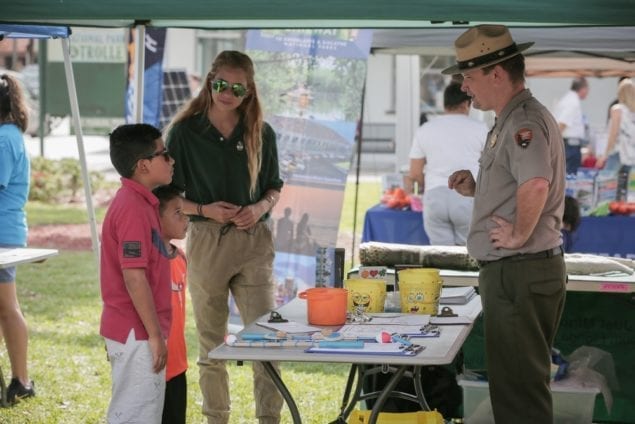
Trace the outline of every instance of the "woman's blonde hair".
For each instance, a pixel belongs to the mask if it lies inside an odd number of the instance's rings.
[[[253,63],[247,54],[237,51],[223,51],[215,59],[210,70],[207,74],[198,95],[187,103],[175,116],[167,128],[167,132],[176,124],[196,114],[202,114],[206,116],[213,102],[212,93],[212,82],[221,68],[241,69],[246,73],[247,81],[247,93],[237,110],[241,114],[246,129],[244,142],[246,147],[250,180],[250,195],[253,199],[262,160],[262,141],[263,115],[259,100],[254,78],[255,73]]]
[[[28,118],[29,110],[20,86],[18,82],[14,77],[7,74],[0,75],[0,123],[14,123],[24,133],[28,126]]]
[[[618,102],[627,106],[631,112],[635,112],[635,85],[631,78],[627,78],[620,82],[618,89]]]

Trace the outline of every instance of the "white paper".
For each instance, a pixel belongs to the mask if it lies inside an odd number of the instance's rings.
[[[428,324],[430,319],[430,315],[420,314],[398,314],[390,313],[382,314],[378,313],[369,315],[373,318],[369,321],[359,325],[402,325],[415,326],[413,325],[423,326]]]
[[[398,325],[378,325],[356,324],[349,324],[344,326],[338,331],[344,339],[370,339],[375,340],[378,335],[382,332],[402,334],[421,334],[421,326],[419,325],[412,326]]]
[[[465,304],[469,302],[476,294],[474,288],[470,286],[465,287],[448,287],[442,288],[441,296],[440,301],[441,304]]]

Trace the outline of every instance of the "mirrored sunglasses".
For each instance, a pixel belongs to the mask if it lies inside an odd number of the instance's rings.
[[[222,79],[217,79],[212,81],[211,86],[212,84],[212,89],[218,93],[222,92],[229,88],[230,88],[232,92],[235,97],[244,97],[247,92],[247,88],[243,85],[239,83],[230,84],[230,83]]]

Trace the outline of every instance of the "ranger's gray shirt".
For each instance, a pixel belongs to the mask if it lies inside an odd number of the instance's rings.
[[[490,132],[481,157],[475,192],[475,199],[471,226],[467,244],[470,255],[478,260],[494,260],[520,253],[533,253],[556,247],[562,243],[560,230],[564,208],[565,174],[565,160],[563,140],[557,123],[548,110],[533,97],[529,90],[525,89],[514,97],[504,108]],[[549,190],[546,203],[535,228],[525,245],[516,250],[495,248],[490,241],[489,230],[497,225],[491,219],[492,215],[496,215],[512,223],[516,221],[516,193],[519,186],[529,180],[537,177],[544,178],[549,181]]]

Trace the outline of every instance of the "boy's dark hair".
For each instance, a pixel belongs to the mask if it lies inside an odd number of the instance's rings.
[[[444,108],[451,110],[456,108],[466,101],[471,102],[471,98],[468,94],[461,90],[461,84],[456,82],[452,82],[444,89]]]
[[[110,135],[110,156],[113,166],[122,177],[129,178],[133,176],[137,161],[153,154],[156,147],[155,141],[162,136],[161,132],[153,126],[148,124],[127,124],[117,127]]]
[[[182,191],[177,187],[173,185],[164,185],[156,188],[152,190],[153,194],[158,198],[159,202],[159,210],[162,214],[168,202],[174,199],[182,196]]]
[[[581,222],[580,209],[578,201],[573,197],[569,196],[565,196],[564,203],[564,207],[563,222],[569,225],[571,233],[572,232],[576,231],[579,226]]]

